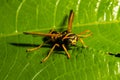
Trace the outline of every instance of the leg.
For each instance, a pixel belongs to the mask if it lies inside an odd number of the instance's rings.
[[[36,50],[40,48],[44,45],[44,43],[42,44],[37,47],[25,50],[27,51],[25,52],[30,52]]]
[[[41,61],[44,62],[48,59],[52,52],[55,48],[57,45],[59,48],[59,44],[55,44],[51,49],[47,56],[48,57],[46,57]]]
[[[51,29],[49,33],[52,34],[52,33],[54,30],[55,29]]]
[[[37,47],[25,50],[27,51],[25,52],[30,52],[38,49],[42,47],[42,46],[52,40],[49,40],[43,43]]]
[[[88,48],[87,47],[82,39],[80,37],[80,42],[81,42],[84,48]]]
[[[62,44],[62,46],[67,55],[68,58],[70,58],[70,55],[67,50],[64,44]]]

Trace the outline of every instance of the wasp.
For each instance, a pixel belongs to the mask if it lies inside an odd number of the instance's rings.
[[[71,46],[75,46],[78,40],[82,43],[83,47],[87,47],[84,42],[82,38],[85,38],[91,35],[92,34],[90,30],[84,30],[86,31],[79,33],[81,34],[76,34],[72,33],[72,24],[74,16],[74,13],[72,9],[70,12],[70,14],[68,20],[68,25],[67,30],[66,30],[62,32],[58,32],[54,30],[52,30],[48,33],[47,34],[39,32],[24,32],[24,34],[29,34],[43,36],[48,38],[49,39],[43,42],[43,43],[38,46],[34,48],[28,49],[25,51],[30,52],[36,50],[42,47],[43,45],[53,43],[53,45],[48,54],[41,62],[44,62],[48,59],[55,48],[58,47],[62,48],[65,52],[68,58],[70,58],[70,55],[68,51],[67,50],[66,46],[71,45]]]

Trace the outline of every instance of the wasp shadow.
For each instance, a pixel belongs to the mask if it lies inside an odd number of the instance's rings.
[[[108,54],[115,57],[120,57],[120,53],[115,54],[110,52]]]
[[[57,30],[60,32],[62,32],[66,29],[63,27],[67,25],[68,18],[68,15],[66,14],[61,22],[59,26],[61,27]]]
[[[35,44],[25,43],[8,43],[11,45],[19,47],[35,47],[39,46],[39,44]],[[44,45],[41,47],[52,47],[49,45]]]

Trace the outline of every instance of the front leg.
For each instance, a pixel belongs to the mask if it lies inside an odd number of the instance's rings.
[[[84,42],[81,38],[79,39],[82,44],[82,45],[84,48],[88,48],[88,46],[86,46]]]

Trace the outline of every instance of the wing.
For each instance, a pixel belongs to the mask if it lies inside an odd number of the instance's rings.
[[[71,32],[72,30],[72,24],[74,16],[74,13],[72,9],[70,12],[70,13],[68,21],[68,27],[67,32]]]
[[[24,34],[28,34],[35,35],[43,36],[54,37],[59,35],[55,34],[47,33],[48,34],[37,32],[23,32]]]

